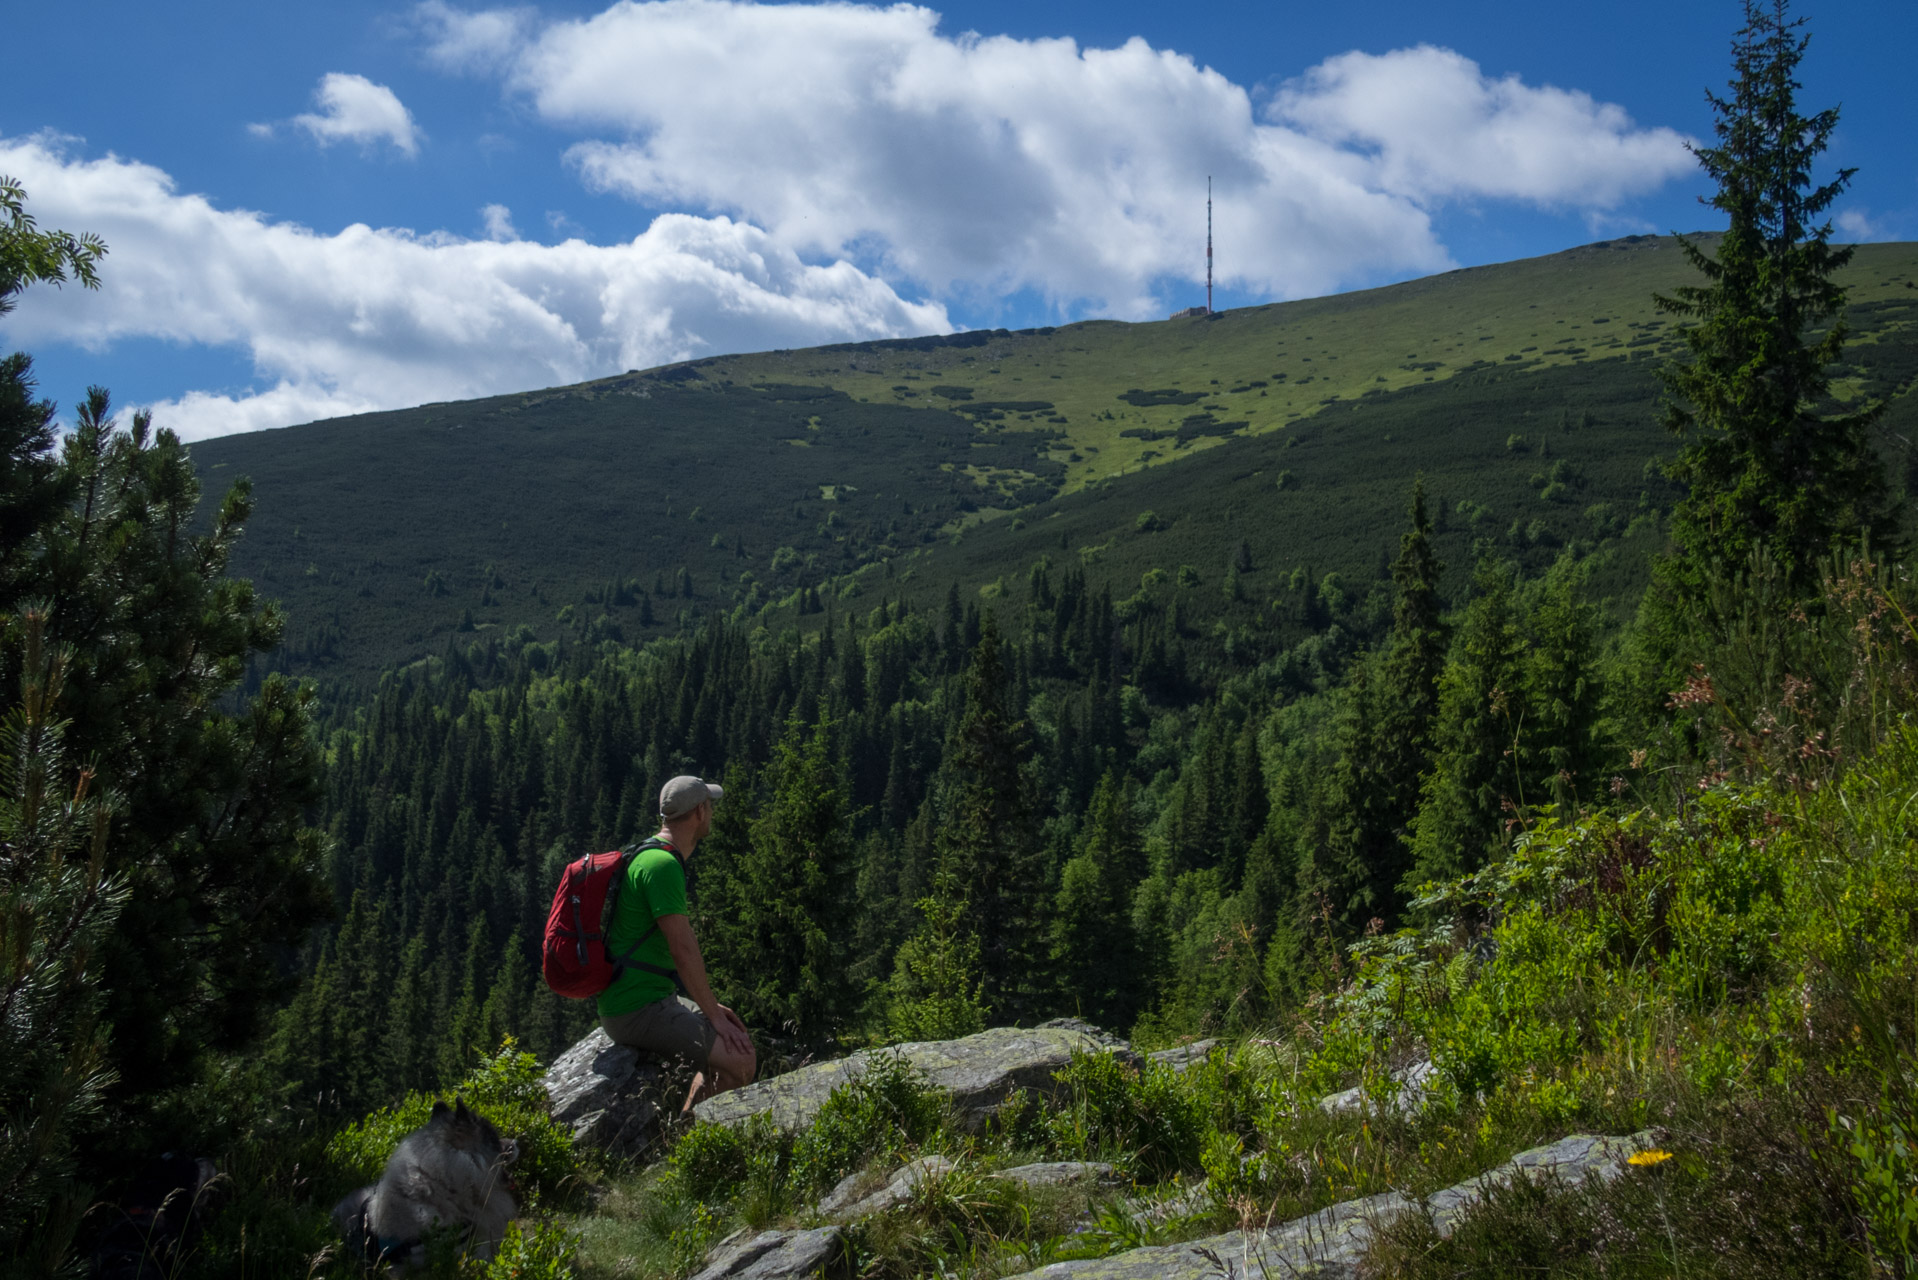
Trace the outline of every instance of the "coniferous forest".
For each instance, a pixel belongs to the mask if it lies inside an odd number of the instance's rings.
[[[1870,398],[1836,380],[1852,338],[1828,212],[1850,175],[1810,181],[1837,116],[1799,114],[1794,73],[1807,45],[1781,6],[1750,5],[1704,164],[1726,232],[1682,243],[1685,270],[1655,301],[1678,335],[1658,374],[1669,452],[1645,464],[1631,536],[1607,504],[1585,538],[1479,528],[1470,503],[1405,473],[1336,572],[1280,567],[1241,506],[1193,566],[1125,573],[1032,536],[986,582],[892,574],[906,540],[868,525],[840,567],[699,602],[686,565],[648,565],[655,589],[609,565],[599,603],[633,611],[636,625],[458,625],[436,649],[363,680],[302,681],[277,593],[231,572],[255,501],[247,481],[211,494],[178,438],[90,389],[63,435],[24,354],[0,362],[0,680],[7,706],[0,816],[0,1274],[79,1273],[131,1152],[216,1151],[247,1185],[181,1275],[358,1274],[332,1247],[321,1200],[421,1098],[534,1072],[596,1026],[590,1003],[559,1000],[539,980],[540,931],[564,863],[650,835],[662,782],[692,772],[725,784],[712,835],[692,861],[692,918],[718,993],[754,1028],[768,1072],[853,1050],[1077,1016],[1151,1048],[1217,1036],[1246,1054],[1180,1077],[1075,1064],[1063,1117],[1017,1115],[978,1140],[908,1119],[823,1157],[820,1136],[685,1137],[651,1172],[590,1166],[526,1140],[540,1211],[585,1224],[603,1203],[629,1203],[635,1243],[613,1264],[556,1245],[545,1274],[688,1274],[724,1226],[787,1221],[862,1161],[936,1148],[988,1163],[1013,1151],[1117,1160],[1136,1191],[1185,1177],[1217,1197],[1182,1221],[1224,1226],[1462,1174],[1573,1126],[1659,1128],[1669,1146],[1779,1161],[1766,1191],[1677,1159],[1661,1184],[1707,1224],[1655,1260],[1653,1236],[1499,1199],[1458,1236],[1382,1236],[1380,1274],[1757,1274],[1797,1251],[1842,1275],[1918,1274],[1918,1172],[1909,1001],[1918,984],[1907,816],[1918,654],[1904,499],[1908,375]],[[1072,1243],[986,1197],[914,1234],[856,1236],[850,1257],[864,1275],[1011,1275],[1050,1259],[1171,1241],[1164,1218],[1114,1208]],[[0,309],[26,287],[113,287],[108,245],[39,226],[12,182],[0,185]],[[1317,1092],[1390,1089],[1416,1044],[1444,1081],[1435,1111],[1330,1117]],[[977,509],[945,472],[926,481],[932,531]],[[1874,367],[1901,369],[1911,321],[1881,308]],[[1267,502],[1286,502],[1290,471],[1258,481]],[[780,399],[766,414],[830,436]],[[1525,1222],[1532,1253],[1497,1253]],[[1578,483],[1562,460],[1536,487]],[[1139,513],[1141,535],[1182,512]]]
[[[1188,1030],[1261,1025],[1311,986],[1350,939],[1399,917],[1418,882],[1476,870],[1509,840],[1505,796],[1572,805],[1603,792],[1625,760],[1606,738],[1602,624],[1569,557],[1530,581],[1488,555],[1464,616],[1443,617],[1423,495],[1413,490],[1393,574],[1358,599],[1309,597],[1276,624],[1282,652],[1251,670],[1220,677],[1179,624],[1179,596],[1121,611],[1078,570],[1035,564],[1011,598],[917,614],[891,604],[826,621],[815,635],[755,639],[723,623],[635,655],[517,638],[473,642],[385,679],[369,705],[327,725],[329,873],[345,918],[312,958],[314,976],[290,1012],[280,1061],[308,1087],[361,1109],[395,1089],[430,1087],[508,1033],[547,1056],[584,1032],[586,1010],[546,994],[536,976],[538,936],[560,865],[583,849],[618,846],[651,832],[658,785],[683,770],[723,779],[730,795],[693,867],[697,925],[721,985],[750,1024],[815,1051],[871,1038],[924,999],[912,961],[962,935],[978,943],[979,1018],[1031,1022],[1066,1013],[1127,1029],[1143,1017]]]

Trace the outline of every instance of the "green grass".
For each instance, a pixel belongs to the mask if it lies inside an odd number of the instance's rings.
[[[1342,401],[1439,382],[1492,363],[1559,369],[1645,352],[1663,356],[1677,351],[1670,320],[1655,312],[1652,296],[1691,282],[1691,273],[1670,237],[1634,236],[1538,258],[1458,271],[1384,288],[1223,312],[1212,317],[1139,324],[1093,321],[1047,330],[995,335],[981,346],[916,349],[910,340],[732,357],[696,362],[702,376],[748,383],[770,380],[833,386],[864,402],[905,404],[930,399],[935,385],[961,385],[978,401],[1045,400],[1064,418],[1065,445],[1090,455],[1068,465],[1068,490],[1148,464],[1149,442],[1120,436],[1125,429],[1174,430],[1193,410],[1192,403],[1142,407],[1121,398],[1128,389],[1198,392],[1220,419],[1248,421],[1253,435],[1313,416],[1332,397]],[[1918,245],[1862,245],[1845,279],[1853,305],[1913,301],[1905,286],[1918,277]],[[1897,322],[1909,332],[1911,311]]]

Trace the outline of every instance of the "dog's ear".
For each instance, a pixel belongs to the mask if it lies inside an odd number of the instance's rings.
[[[429,1124],[438,1125],[450,1122],[453,1118],[453,1111],[442,1101],[436,1099],[429,1120]]]

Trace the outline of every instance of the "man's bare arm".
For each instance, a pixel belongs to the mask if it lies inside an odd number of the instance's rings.
[[[683,913],[658,917],[657,924],[666,940],[681,982],[687,993],[722,1036],[743,1042],[743,1048],[750,1049],[750,1041],[736,1015],[718,1002],[712,993],[701,953],[689,920]]]

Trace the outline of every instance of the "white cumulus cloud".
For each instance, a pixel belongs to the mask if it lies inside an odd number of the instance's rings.
[[[451,67],[491,66],[548,121],[586,135],[569,153],[587,183],[655,208],[695,208],[743,217],[804,252],[846,256],[950,297],[985,297],[1032,288],[1065,309],[1141,317],[1161,309],[1166,282],[1203,275],[1203,189],[1213,177],[1221,279],[1267,296],[1308,296],[1372,278],[1450,265],[1431,216],[1442,202],[1501,199],[1593,213],[1655,188],[1691,166],[1678,134],[1637,128],[1622,110],[1578,93],[1489,78],[1460,54],[1430,47],[1332,58],[1263,104],[1221,74],[1137,38],[1113,49],[1084,48],[1072,40],[942,35],[936,11],[915,5],[755,4],[732,0],[622,0],[594,16],[539,25],[523,9],[461,12],[438,0],[422,12],[433,57]]]
[[[1325,61],[1282,91],[1271,106],[1270,117],[1335,145],[1358,148],[1371,169],[1368,185],[1425,203],[1450,198],[1500,198],[1602,211],[1693,168],[1683,136],[1668,128],[1638,130],[1622,108],[1597,102],[1585,93],[1523,84],[1515,75],[1491,80],[1472,61],[1451,50],[1421,46],[1380,55],[1351,52]]]
[[[323,76],[313,95],[318,111],[294,116],[290,124],[304,131],[323,147],[338,142],[355,142],[366,148],[385,141],[410,158],[417,156],[422,135],[410,112],[391,89],[359,75],[335,72]],[[271,134],[272,125],[249,126],[256,134]]]
[[[486,237],[490,240],[501,242],[517,241],[520,237],[511,219],[510,209],[505,205],[494,203],[483,206],[481,211]]]
[[[426,0],[413,10],[414,25],[426,36],[428,57],[441,68],[455,72],[484,73],[507,65],[537,24],[537,12],[529,8],[502,8],[473,12],[458,10],[440,0]]]
[[[247,348],[266,390],[238,396],[198,392],[155,406],[156,421],[190,439],[284,425],[317,417],[555,385],[717,352],[800,346],[949,330],[942,306],[904,301],[889,286],[846,263],[810,264],[763,230],[725,217],[659,216],[632,242],[612,245],[471,240],[354,225],[329,235],[246,211],[221,210],[201,195],[180,193],[160,169],[112,156],[81,160],[49,138],[0,139],[0,170],[19,178],[44,225],[84,227],[103,236],[110,249],[100,292],[30,290],[4,324],[7,342],[27,349],[52,340],[103,349],[118,338],[141,337]]]
[[[1889,241],[1897,238],[1891,226],[1860,209],[1853,208],[1840,211],[1833,220],[1841,241],[1853,243],[1867,243],[1877,241]]]

